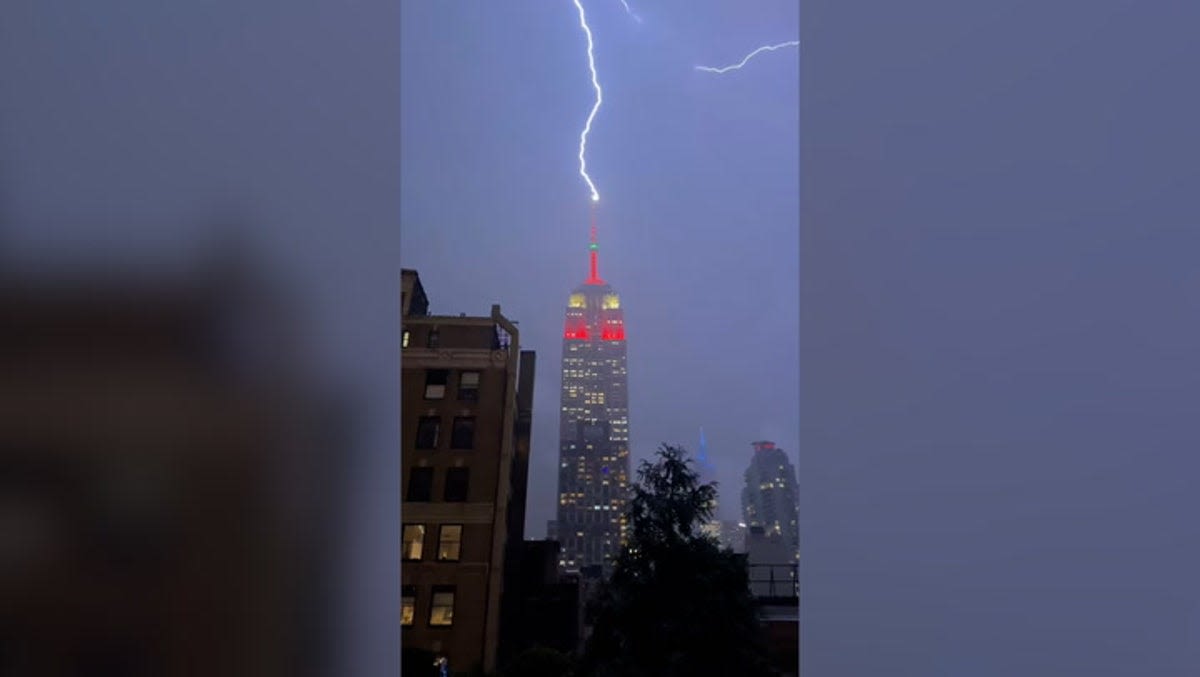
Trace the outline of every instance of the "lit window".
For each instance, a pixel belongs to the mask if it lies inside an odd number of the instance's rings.
[[[404,330],[402,333],[402,348],[408,348],[410,340],[410,331]]]
[[[479,392],[480,372],[476,371],[465,371],[460,374],[458,393],[458,399],[461,401],[477,401]]]
[[[413,625],[415,614],[415,610],[416,590],[415,586],[403,586],[402,593],[402,607],[401,611],[402,621],[402,626],[409,627]]]
[[[429,626],[451,626],[453,622],[455,595],[455,590],[453,586],[434,586],[432,594],[429,621]]]
[[[425,526],[422,524],[411,524],[403,526],[402,551],[402,557],[404,561],[418,561],[422,560],[423,543],[425,531]]]
[[[463,525],[442,525],[439,530],[438,561],[458,561],[460,557]]]

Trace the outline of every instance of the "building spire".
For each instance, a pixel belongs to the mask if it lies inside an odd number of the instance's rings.
[[[597,203],[594,200],[591,204],[590,215],[591,222],[590,227],[589,256],[590,268],[590,272],[587,284],[599,285],[604,283],[598,274],[598,248],[596,218]]]

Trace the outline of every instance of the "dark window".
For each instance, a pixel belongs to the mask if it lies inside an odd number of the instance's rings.
[[[416,443],[416,449],[436,449],[438,445],[441,417],[431,416],[426,416],[419,419],[418,424]]]
[[[465,502],[467,498],[469,482],[469,470],[464,467],[448,468],[446,479],[444,498],[445,502]]]
[[[421,561],[423,553],[423,544],[425,532],[425,526],[422,524],[408,524],[403,526],[402,537],[402,559],[405,561]]]
[[[451,449],[472,449],[475,429],[475,417],[455,417],[453,423],[451,445]]]
[[[455,586],[435,585],[432,589],[429,626],[451,626],[453,622],[453,617],[455,597]]]
[[[413,625],[415,615],[416,587],[411,585],[407,585],[402,587],[402,626],[408,627]]]
[[[446,387],[448,380],[448,370],[428,370],[426,374],[425,399],[437,400],[444,399]]]
[[[439,539],[437,557],[438,561],[459,561],[461,552],[462,534],[463,529],[462,525],[451,525],[447,524],[440,527],[439,532]]]
[[[418,467],[412,469],[410,474],[407,500],[411,502],[427,502],[431,501],[432,489],[433,469],[428,467]]]
[[[430,349],[437,349],[439,346],[439,339],[440,337],[438,328],[431,328],[427,334],[426,339],[426,347]]]
[[[458,399],[461,401],[467,401],[474,402],[478,400],[479,394],[480,372],[476,371],[465,371],[460,374],[458,393]]]

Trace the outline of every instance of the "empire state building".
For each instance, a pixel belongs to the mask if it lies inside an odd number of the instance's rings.
[[[577,573],[582,567],[601,565],[606,576],[624,541],[626,526],[625,511],[628,500],[630,471],[625,326],[619,295],[598,275],[598,247],[593,216],[589,248],[590,276],[570,294],[565,314],[562,360],[562,383],[560,416],[559,499],[555,535],[562,546],[560,570]]]

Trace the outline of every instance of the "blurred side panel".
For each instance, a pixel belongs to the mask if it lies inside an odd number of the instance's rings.
[[[327,581],[341,472],[331,452],[345,442],[345,420],[304,368],[308,361],[294,341],[296,317],[281,294],[253,276],[250,265],[217,266],[198,272],[139,276],[135,273],[6,274],[0,284],[0,608],[0,675],[301,675],[317,673],[328,659],[319,638],[330,602]]]

